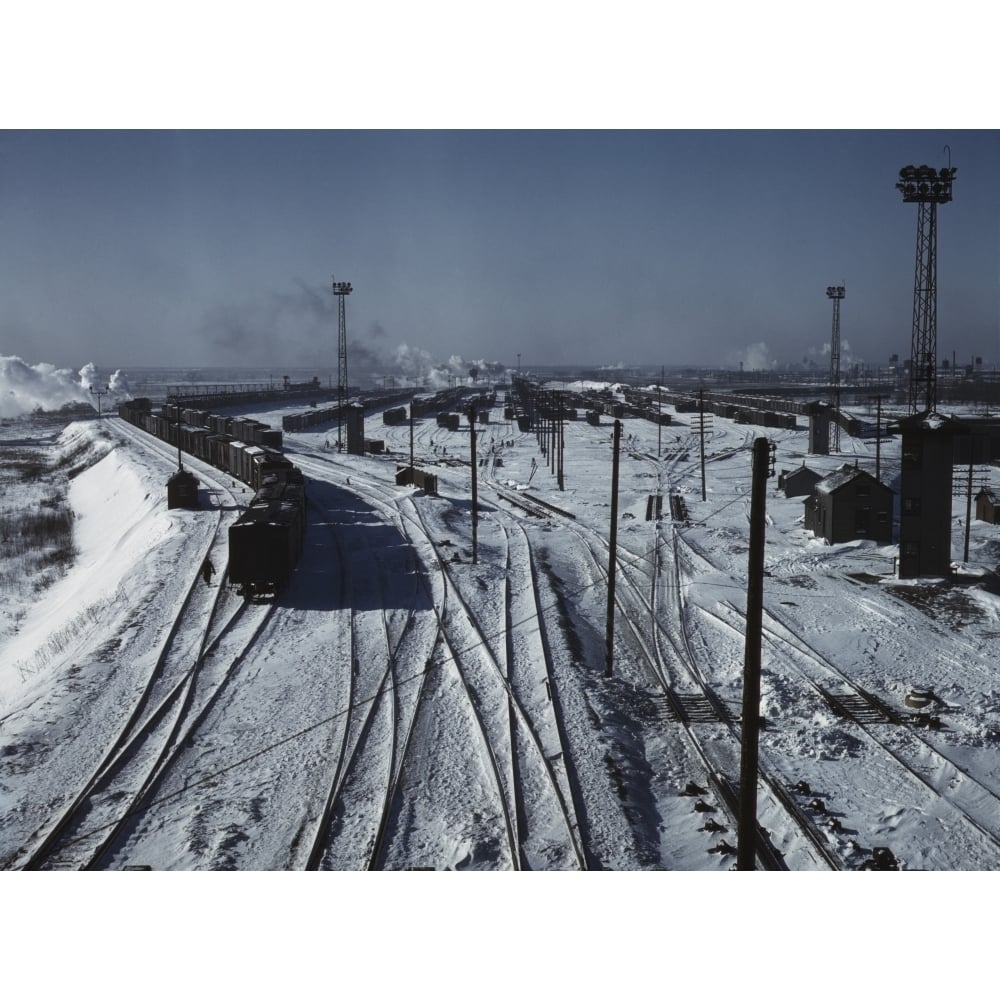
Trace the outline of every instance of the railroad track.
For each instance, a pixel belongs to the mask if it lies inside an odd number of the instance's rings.
[[[682,725],[702,771],[701,779],[711,785],[735,827],[737,811],[734,785],[725,775],[739,773],[740,735],[734,713],[717,695],[699,667],[699,657],[691,646],[685,623],[684,591],[676,549],[676,531],[672,532],[673,578],[668,590],[673,592],[676,610],[671,616],[660,615],[661,558],[668,547],[661,539],[661,522],[653,521],[654,541],[649,551],[627,553],[627,558],[618,557],[618,579],[633,591],[629,603],[620,592],[615,593],[620,620],[624,621],[667,702],[665,716]],[[825,867],[842,867],[829,848],[826,835],[787,793],[783,783],[760,768],[760,785],[772,801],[770,826],[784,813],[804,838],[803,851]],[[770,835],[759,825],[757,844],[758,862],[767,869],[786,869],[784,855],[772,842]],[[594,555],[594,545],[606,559],[609,547],[602,535],[586,532],[582,537],[600,575],[606,578],[605,562]],[[707,744],[698,731],[705,722],[725,728],[731,737],[727,745],[714,738]],[[658,490],[664,491],[664,480],[676,463],[671,461],[664,470],[659,467]],[[648,633],[638,622],[648,621]],[[631,601],[641,609],[637,613]]]
[[[980,841],[986,857],[995,857],[1000,841],[997,831],[1000,818],[1000,794],[970,775],[959,762],[949,757],[945,748],[936,745],[934,736],[913,726],[907,715],[864,687],[806,639],[774,609],[768,606],[764,612],[763,638],[773,653],[773,660],[785,674],[795,678],[845,724],[856,727],[856,731],[872,749],[901,770],[920,793],[938,801],[970,830],[969,836]],[[730,601],[720,605],[726,614],[699,606],[699,613],[732,630],[740,641],[745,635],[745,615]],[[858,851],[857,843],[841,836],[840,851],[845,860]],[[712,563],[701,549],[684,538],[691,553],[711,567]]]
[[[659,545],[653,544],[654,562],[649,580],[650,597],[642,597],[630,576],[640,558],[632,554],[632,559],[618,558],[620,578],[632,590],[643,610],[642,617],[650,619],[653,642],[651,646],[633,608],[621,593],[616,593],[616,606],[642,656],[666,701],[665,715],[684,725],[690,745],[702,767],[701,778],[711,784],[730,815],[730,822],[735,826],[737,812],[735,792],[719,767],[710,760],[693,725],[697,722],[711,721],[730,724],[730,712],[699,677],[678,689],[677,678],[671,678],[664,664],[661,629],[652,610],[656,605],[655,589],[659,573],[657,561]],[[563,523],[578,536],[593,562],[599,578],[607,579],[606,563],[597,558],[593,552],[596,545],[605,556],[610,551],[607,542],[597,534],[566,519]],[[558,516],[556,509],[534,503],[532,498],[519,494],[512,498],[509,491],[492,483],[498,494],[539,517],[554,518]],[[759,854],[766,868],[783,868],[785,863],[762,832],[758,840]],[[683,661],[684,653],[675,648],[675,656]],[[695,662],[687,650],[689,662]],[[738,759],[734,769],[738,774]]]
[[[545,657],[537,643],[529,656],[523,650],[514,658],[507,654],[513,648],[524,644],[511,638],[509,596],[502,597],[503,614],[494,630],[482,628],[461,595],[458,582],[449,567],[449,555],[433,541],[432,533],[409,496],[386,498],[385,487],[354,475],[349,486],[373,505],[380,506],[392,522],[408,534],[410,543],[425,567],[428,578],[441,581],[433,601],[439,610],[435,673],[453,667],[472,712],[501,803],[500,812],[513,868],[524,866],[526,856],[546,854],[550,859],[560,854],[574,858],[573,867],[587,867],[564,761],[565,752],[548,698],[552,683],[543,667],[540,676],[534,666],[537,690],[529,700],[526,662]],[[566,847],[548,845],[540,852],[519,834],[523,826],[540,829],[547,825],[533,815],[540,808],[553,808],[538,803],[555,799],[566,831]],[[393,836],[383,826],[371,858],[392,859],[379,845]],[[548,722],[537,722],[538,692],[544,692],[542,707]],[[527,805],[521,791],[524,780],[532,786],[531,801]],[[510,537],[505,528],[505,564],[510,567]],[[412,748],[414,738],[412,724],[402,744]],[[426,699],[422,693],[418,711],[425,711]],[[398,790],[403,785],[398,777],[392,785]],[[527,615],[538,616],[537,603]],[[397,777],[404,770],[405,764],[396,768]],[[536,594],[533,584],[526,593]],[[498,728],[500,717],[507,721]]]
[[[380,574],[373,574],[381,598],[380,603],[382,649],[374,650],[368,629],[364,640],[357,639],[358,611],[351,610],[352,650],[349,704],[338,760],[306,865],[308,869],[360,870],[376,866],[403,758],[400,747],[411,724],[424,677],[404,677],[400,665],[426,653],[426,635],[414,636],[420,586],[414,574],[412,598],[400,624],[392,626]],[[372,801],[380,804],[376,811],[371,808]],[[416,681],[416,694],[408,696]],[[430,638],[431,650],[437,639]]]
[[[206,681],[203,668],[210,653],[219,649],[247,611],[241,604],[225,610],[226,593],[221,586],[215,589],[207,615],[201,606],[203,584],[199,570],[191,580],[183,605],[175,618],[144,687],[116,737],[69,804],[63,808],[19,866],[28,869],[56,866],[99,867],[129,822],[143,810],[158,777],[167,768],[215,694],[204,695],[206,684],[216,694],[226,677]],[[200,711],[195,697],[200,685],[202,705]]]
[[[767,610],[765,614],[764,637],[779,651],[784,653],[784,663],[792,662],[799,676],[841,716],[856,724],[870,741],[897,762],[920,786],[945,803],[969,826],[988,842],[994,852],[1000,850],[1000,794],[971,775],[902,714],[860,686],[825,655],[801,637],[775,612]],[[1000,853],[995,863],[1000,864]]]
[[[483,748],[483,757],[494,784],[497,813],[501,818],[511,867],[520,867],[518,840],[515,829],[516,813],[510,805],[514,795],[514,786],[494,746],[500,740],[487,702],[497,696],[487,685],[477,686],[468,679],[474,672],[480,680],[488,674],[484,666],[472,663],[486,645],[479,634],[470,642],[468,630],[458,623],[469,618],[464,605],[457,608],[454,588],[444,568],[445,557],[435,546],[416,508],[407,513],[397,497],[386,498],[385,486],[354,474],[346,485],[373,506],[381,509],[388,520],[402,531],[425,571],[426,579],[440,581],[430,599],[436,615],[436,664],[434,670],[421,672],[419,688],[420,696],[405,737],[395,739],[404,749],[399,755],[395,780],[390,775],[385,784],[385,805],[368,861],[369,865],[392,862],[392,852],[386,850],[386,842],[392,838],[389,813],[402,807],[395,800],[406,792],[406,786],[400,775],[414,766],[408,758],[427,715],[433,708],[433,699],[427,697],[427,674],[432,685],[440,684],[442,674],[450,669],[452,678],[462,689],[473,729]],[[315,467],[314,462],[304,461],[303,468]],[[321,474],[330,474],[327,467],[316,469]],[[511,756],[508,748],[505,755],[508,762]]]
[[[443,630],[469,696],[482,720],[482,732],[489,735],[491,757],[498,762],[507,756],[502,768],[497,764],[498,784],[506,798],[510,832],[516,841],[517,867],[523,867],[529,855],[552,858],[568,849],[576,867],[587,867],[578,831],[579,823],[567,782],[556,773],[557,762],[565,759],[565,748],[548,699],[540,700],[541,693],[553,687],[542,648],[535,643],[528,649],[520,638],[515,639],[510,608],[511,578],[524,575],[512,562],[509,532],[501,526],[505,537],[503,611],[494,630],[484,629],[461,595],[457,580],[438,552],[438,564],[447,581],[448,613],[441,612]],[[524,830],[552,826],[548,815],[553,799],[566,834],[567,848],[549,842],[538,848]],[[517,613],[517,623],[539,619],[538,603]],[[497,727],[500,717],[506,720],[502,731]],[[422,532],[430,539],[426,523]]]
[[[559,688],[553,675],[551,654],[545,628],[537,574],[527,534],[519,524],[502,526],[507,539],[507,570],[504,575],[505,592],[504,596],[507,676],[511,691],[511,725],[518,742],[524,739],[516,725],[518,718],[527,729],[528,737],[544,767],[547,782],[535,782],[535,796],[547,798],[546,791],[550,788],[558,800],[558,806],[572,850],[572,860],[577,868],[589,869],[585,839],[581,829],[582,809],[572,770],[572,762],[561,717]],[[523,586],[524,571],[517,574],[511,552],[513,545],[523,546],[523,554],[515,563],[526,568],[531,586]],[[547,843],[544,853],[547,868],[554,862],[559,846]],[[544,828],[544,820],[540,815],[537,826]],[[527,821],[530,830],[534,815],[529,815]]]

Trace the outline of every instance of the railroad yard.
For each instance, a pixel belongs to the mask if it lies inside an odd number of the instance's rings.
[[[385,441],[382,455],[338,452],[336,423],[284,434],[284,452],[306,477],[308,527],[297,569],[276,599],[246,602],[226,585],[227,532],[250,500],[251,489],[210,465],[184,457],[198,481],[201,510],[166,509],[166,481],[177,468],[177,451],[115,416],[3,428],[47,460],[73,514],[76,559],[40,593],[10,584],[0,638],[0,864],[4,869],[341,870],[730,870],[734,862],[744,649],[751,445],[761,434],[774,442],[776,471],[808,467],[825,475],[846,462],[874,471],[874,444],[844,433],[838,455],[808,455],[806,427],[754,427],[716,416],[706,436],[705,497],[694,416],[671,408],[669,425],[623,416],[613,677],[605,677],[612,445],[612,419],[565,421],[563,485],[536,437],[505,416],[503,392],[476,433],[479,520],[473,533],[470,426],[444,427],[429,417],[389,426],[378,408],[366,413],[365,438]],[[1000,868],[1000,687],[994,667],[1000,627],[1000,526],[973,521],[969,557],[950,580],[900,581],[893,570],[899,547],[866,541],[827,545],[803,528],[803,498],[781,495],[774,477],[768,484],[762,663],[758,867],[794,870],[983,870]],[[411,454],[417,467],[436,476],[437,494],[395,481]],[[960,561],[966,530],[964,497],[954,502],[952,555]],[[899,442],[882,443],[882,480],[891,486],[899,467]],[[44,495],[45,476],[7,486],[29,505]],[[250,409],[242,414],[278,427],[289,409]],[[912,708],[913,691],[928,692],[927,713]],[[207,557],[218,571],[210,583],[201,571]]]

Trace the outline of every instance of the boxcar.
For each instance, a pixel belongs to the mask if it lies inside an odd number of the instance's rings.
[[[297,563],[301,550],[305,524],[304,511],[304,495],[295,484],[287,486],[277,483],[267,483],[255,497],[253,502],[229,530],[229,581],[245,599],[274,594],[286,584]]]

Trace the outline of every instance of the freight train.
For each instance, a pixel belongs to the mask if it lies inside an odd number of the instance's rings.
[[[289,462],[284,468],[267,473],[249,505],[229,531],[229,582],[247,600],[275,594],[286,584],[297,563],[301,553],[306,526],[304,478],[300,470]]]
[[[149,399],[137,399],[120,403],[119,416],[150,434],[223,471],[252,488],[254,495],[249,505],[229,531],[229,582],[247,600],[276,593],[286,584],[299,559],[306,527],[305,484],[302,471],[277,449],[238,439],[231,432],[258,439],[270,428],[257,422],[243,418],[229,418],[197,411],[182,410],[169,404],[154,413]],[[186,419],[196,420],[195,424],[184,423]]]

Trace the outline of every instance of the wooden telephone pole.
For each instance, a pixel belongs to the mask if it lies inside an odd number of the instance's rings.
[[[705,421],[704,398],[704,389],[699,391],[699,423],[700,445],[701,478],[702,496],[703,503],[707,498],[706,486],[705,455]]]
[[[472,561],[475,565],[478,561],[477,555],[478,515],[478,476],[476,440],[476,410],[474,405],[469,405],[468,414],[470,425],[471,461],[472,475]]]
[[[742,743],[738,820],[737,871],[751,871],[755,870],[758,755],[760,720],[760,690],[766,500],[766,483],[771,473],[771,459],[772,447],[766,438],[758,438],[754,441],[751,496],[743,701],[742,706]]]
[[[622,426],[620,420],[615,419],[614,426],[610,537],[606,634],[606,646],[605,677],[610,678],[613,673],[614,609],[616,574],[617,528],[618,492],[620,443]]]

